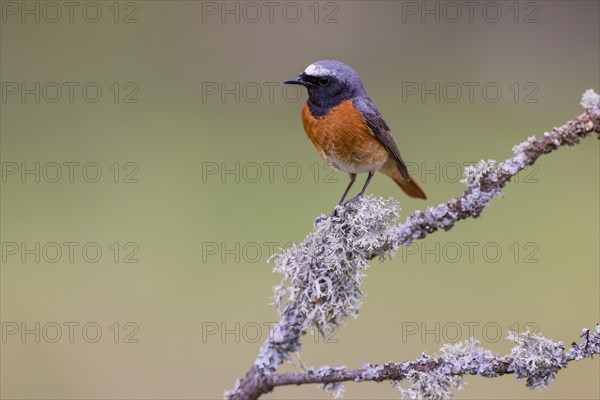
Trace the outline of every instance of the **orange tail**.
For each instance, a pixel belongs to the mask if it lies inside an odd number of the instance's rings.
[[[412,198],[426,199],[427,198],[425,193],[411,176],[408,181],[404,181],[399,175],[398,177],[394,176],[392,178],[394,181],[402,190],[406,195]]]
[[[400,170],[400,166],[391,158],[389,158],[379,171],[392,179],[402,190],[406,195],[412,198],[425,199],[427,198],[425,193],[412,177],[409,176],[404,165],[402,164],[405,173],[404,176],[408,176],[407,181],[403,176]]]

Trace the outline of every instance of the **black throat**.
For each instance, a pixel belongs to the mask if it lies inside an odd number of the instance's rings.
[[[352,96],[349,92],[346,96],[336,96],[333,98],[326,96],[321,95],[323,94],[316,92],[312,92],[309,88],[309,98],[307,104],[311,113],[313,117],[318,118],[327,115],[332,109],[336,107],[343,102],[352,98]]]
[[[310,112],[312,116],[316,118],[324,116],[328,114],[336,105],[324,105],[326,106],[316,104],[309,98],[307,102],[308,107]]]

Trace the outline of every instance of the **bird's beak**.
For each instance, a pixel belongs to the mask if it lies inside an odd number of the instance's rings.
[[[301,85],[305,86],[309,85],[309,83],[305,81],[304,81],[299,77],[297,77],[283,82],[284,84]]]

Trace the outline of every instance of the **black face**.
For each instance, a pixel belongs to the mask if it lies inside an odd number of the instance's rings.
[[[344,101],[352,98],[354,94],[352,89],[346,81],[340,79],[335,76],[314,76],[303,73],[297,78],[283,82],[285,83],[301,85],[306,87],[308,92],[309,97],[308,104],[313,115],[318,116],[326,114],[330,110]]]

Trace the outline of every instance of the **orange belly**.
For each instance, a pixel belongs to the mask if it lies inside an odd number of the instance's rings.
[[[387,149],[374,137],[360,113],[352,106],[352,100],[348,100],[338,105],[325,115],[317,118],[313,117],[307,105],[302,109],[302,121],[306,133],[324,160],[338,170],[350,173],[375,172],[380,169],[390,156]]]

